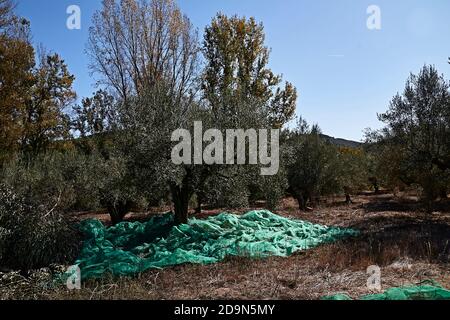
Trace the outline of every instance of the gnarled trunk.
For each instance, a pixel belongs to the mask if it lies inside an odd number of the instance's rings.
[[[181,186],[175,184],[171,184],[170,187],[175,214],[175,225],[185,224],[188,222],[188,218],[189,200],[193,193],[192,191],[191,178],[192,171],[188,170],[182,182]]]
[[[296,192],[295,194],[295,198],[297,199],[299,207],[299,210],[304,211],[308,211],[307,204],[311,197],[307,192]]]
[[[106,206],[111,218],[111,222],[114,226],[115,225],[123,221],[124,217],[129,213],[132,208],[133,204],[132,201],[126,200],[128,201],[120,201],[114,204],[109,202]]]
[[[348,205],[353,204],[353,202],[351,198],[351,195],[347,193],[345,196],[346,196],[346,204]]]

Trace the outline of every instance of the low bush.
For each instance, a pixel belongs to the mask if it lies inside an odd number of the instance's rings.
[[[23,271],[47,266],[54,263],[71,263],[76,257],[81,243],[79,233],[70,225],[63,215],[58,212],[57,208],[41,204],[33,204],[25,195],[17,194],[9,187],[2,184],[0,187],[0,267],[5,268],[19,270]]]

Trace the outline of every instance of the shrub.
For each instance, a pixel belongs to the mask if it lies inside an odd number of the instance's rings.
[[[51,208],[46,205],[34,205],[22,195],[17,194],[10,188],[2,184],[0,187],[0,255],[1,267],[24,270],[28,270],[43,267],[55,263],[64,263],[72,261],[77,255],[80,244],[78,232],[70,226],[67,220],[57,211],[55,207]]]
[[[286,176],[284,171],[280,171],[278,175],[272,176],[263,177],[262,182],[262,188],[267,209],[273,211],[277,209],[288,188],[288,184]]]
[[[18,193],[27,196],[28,200],[34,203],[47,203],[50,205],[58,203],[59,210],[69,210],[76,202],[78,195],[74,188],[78,170],[79,161],[74,152],[58,152],[54,151],[39,155],[31,161],[19,156],[12,160],[4,164],[3,169],[0,173],[1,178],[3,182],[11,187]]]
[[[251,204],[255,204],[256,202],[261,200],[265,201],[265,206],[268,210],[275,211],[278,207],[283,197],[286,195],[288,187],[288,183],[286,174],[285,169],[281,163],[278,174],[271,176],[262,176],[257,173],[251,181],[248,189],[250,193],[249,198]]]
[[[136,182],[132,175],[126,158],[119,152],[110,151],[108,155],[104,156],[100,152],[93,150],[89,153],[72,150],[65,152],[48,152],[35,158],[31,162],[19,157],[5,164],[0,173],[0,178],[20,194],[25,194],[32,203],[45,203],[51,205],[57,204],[60,212],[97,210],[104,207],[111,215],[113,223],[119,223],[130,209],[138,206],[145,207],[145,199],[138,190]]]

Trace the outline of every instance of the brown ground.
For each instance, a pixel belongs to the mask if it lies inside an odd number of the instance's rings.
[[[343,205],[341,199],[330,199],[312,212],[298,212],[294,199],[285,199],[278,214],[322,224],[357,228],[363,232],[360,237],[324,246],[286,258],[273,258],[261,260],[242,258],[232,258],[211,266],[186,265],[147,272],[136,278],[108,279],[84,283],[82,290],[70,292],[63,287],[46,289],[36,284],[38,280],[23,279],[17,275],[2,287],[0,282],[0,298],[75,299],[318,299],[323,296],[338,293],[346,293],[353,297],[371,293],[366,285],[368,277],[366,270],[369,265],[381,266],[383,290],[392,287],[419,283],[424,280],[433,279],[450,289],[450,213],[448,203],[442,204],[434,214],[424,214],[414,197],[395,198],[392,194],[373,195],[368,194],[355,197],[353,205]],[[83,218],[96,216],[107,220],[107,216],[85,214]],[[143,219],[142,215],[130,215],[128,219]],[[206,211],[201,218],[218,212]]]

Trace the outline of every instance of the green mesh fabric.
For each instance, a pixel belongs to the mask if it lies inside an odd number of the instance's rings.
[[[450,291],[445,289],[440,285],[433,281],[429,280],[424,282],[423,282],[418,285],[401,287],[397,288],[391,288],[387,290],[383,293],[362,296],[359,300],[450,300]],[[321,299],[325,300],[352,300],[348,295],[342,294],[336,294],[338,295],[328,296]]]
[[[253,211],[241,216],[225,213],[211,217],[205,220],[191,219],[188,224],[173,227],[173,214],[167,214],[161,217],[156,217],[145,223],[131,223],[125,222],[113,227],[107,228],[98,220],[90,220],[82,222],[80,227],[86,238],[79,258],[75,263],[80,267],[82,278],[98,278],[108,273],[117,276],[128,276],[137,274],[150,269],[161,268],[187,263],[200,264],[210,264],[219,262],[228,256],[240,256],[252,258],[262,258],[272,256],[286,257],[296,252],[309,249],[324,243],[329,243],[341,238],[358,234],[355,230],[323,226],[303,221],[285,218],[274,214],[268,211]]]

